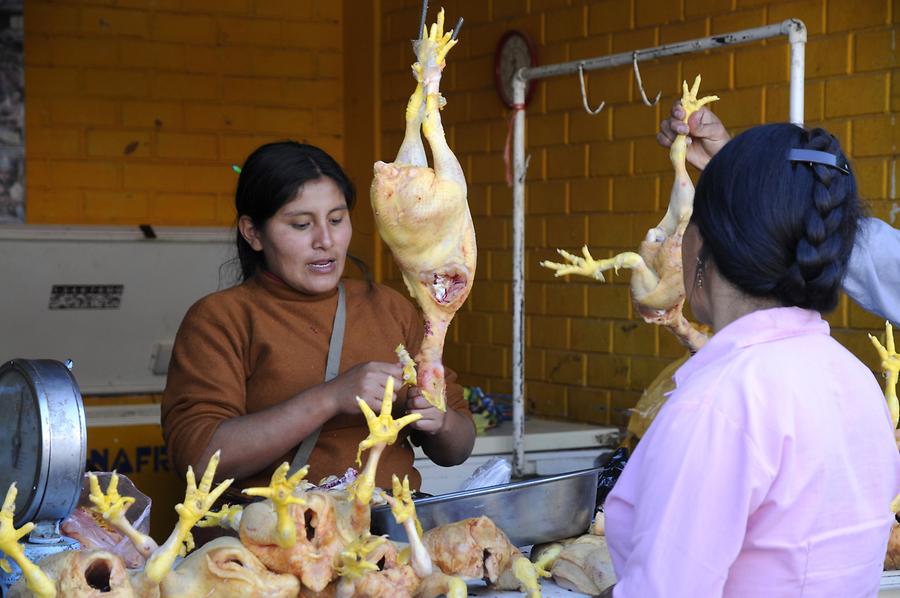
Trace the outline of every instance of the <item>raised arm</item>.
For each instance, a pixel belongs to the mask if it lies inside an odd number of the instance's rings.
[[[892,322],[900,326],[900,230],[877,218],[864,218],[861,223],[843,284],[844,289],[848,296],[864,309]]]

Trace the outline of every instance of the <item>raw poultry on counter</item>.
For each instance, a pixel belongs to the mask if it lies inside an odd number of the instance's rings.
[[[395,420],[392,415],[393,380],[388,378],[380,414],[376,416],[362,399],[358,401],[366,416],[370,435],[360,443],[360,451],[369,451],[363,472],[345,489],[331,489],[303,484],[306,468],[289,477],[287,462],[275,472],[268,487],[243,490],[246,494],[265,498],[243,508],[226,505],[211,513],[213,504],[233,480],[212,485],[220,454],[214,454],[198,486],[191,467],[188,471],[185,500],[175,507],[180,520],[166,542],[161,546],[131,526],[125,515],[135,498],[120,495],[115,474],[104,493],[95,478],[91,479],[93,509],[109,524],[130,540],[147,560],[143,569],[127,570],[120,555],[90,548],[60,553],[32,564],[24,554],[18,540],[32,530],[32,523],[15,530],[13,519],[16,487],[10,486],[0,517],[0,550],[19,565],[24,575],[11,589],[9,597],[67,598],[116,597],[155,598],[309,597],[324,598],[432,598],[442,595],[457,598],[467,596],[466,579],[483,579],[498,589],[520,589],[533,598],[541,596],[538,579],[546,575],[551,558],[532,565],[485,516],[439,527],[422,534],[408,482],[393,476],[392,496],[373,487],[379,456],[403,427],[421,417],[418,413]],[[375,497],[389,502],[396,521],[406,529],[409,543],[404,545],[370,533],[371,506]],[[221,537],[194,551],[191,530],[195,525],[228,527],[238,532],[239,538]],[[176,564],[177,556],[187,554],[186,558]]]
[[[563,263],[544,261],[540,265],[556,271],[556,276],[576,274],[604,281],[603,272],[625,268],[633,270],[630,284],[632,297],[636,308],[646,322],[662,326],[671,331],[682,344],[695,352],[708,341],[705,332],[687,320],[682,313],[685,291],[682,275],[683,268],[681,252],[683,235],[689,223],[693,209],[694,187],[685,165],[687,139],[685,135],[678,135],[670,148],[670,159],[675,171],[675,177],[666,214],[656,227],[649,230],[637,253],[625,252],[608,259],[595,260],[585,245],[582,250],[583,258],[560,249],[559,253],[567,261]],[[684,122],[695,112],[708,103],[719,99],[716,95],[697,99],[701,78],[698,74],[691,89],[683,82],[682,105],[685,113]]]

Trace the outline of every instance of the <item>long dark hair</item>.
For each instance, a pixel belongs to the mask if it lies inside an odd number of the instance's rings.
[[[776,298],[781,304],[826,312],[835,308],[862,212],[854,175],[824,164],[790,161],[787,154],[794,148],[817,150],[837,156],[837,165],[849,164],[837,139],[822,128],[807,130],[793,124],[772,124],[753,128],[734,138],[706,166],[697,185],[692,220],[697,226],[718,269],[726,279],[751,296]]]
[[[235,196],[236,217],[248,216],[256,228],[262,229],[268,220],[276,214],[280,208],[293,199],[305,183],[324,177],[331,179],[342,193],[350,210],[354,207],[356,198],[353,184],[341,167],[328,153],[318,147],[293,141],[282,141],[262,145],[249,155],[241,169]],[[237,258],[240,265],[242,282],[248,280],[259,270],[265,268],[264,253],[253,250],[238,230],[236,236]],[[360,259],[348,254],[348,258],[360,268],[368,281],[372,279],[367,267]]]

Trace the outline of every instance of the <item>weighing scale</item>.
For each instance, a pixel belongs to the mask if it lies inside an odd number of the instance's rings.
[[[48,360],[13,359],[0,367],[0,493],[4,496],[11,483],[15,482],[18,489],[14,522],[17,528],[30,521],[36,525],[24,543],[24,553],[34,563],[54,553],[81,548],[76,540],[60,534],[60,524],[75,508],[81,492],[86,460],[86,424],[80,389],[70,370],[73,363]],[[8,574],[0,570],[0,596],[5,596],[9,588],[22,574],[11,558],[12,573]]]

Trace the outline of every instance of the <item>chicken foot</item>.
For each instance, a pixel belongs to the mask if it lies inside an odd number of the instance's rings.
[[[885,381],[885,388],[884,392],[889,410],[891,421],[897,438],[897,427],[900,416],[900,402],[898,398],[896,389],[900,375],[900,355],[896,351],[892,325],[888,320],[885,324],[885,346],[873,335],[869,334],[870,339],[881,359],[881,365]],[[900,494],[898,494],[891,503],[891,512],[896,513],[900,512]],[[900,447],[900,439],[897,446]]]
[[[251,488],[242,491],[249,496],[257,496],[269,499],[274,506],[277,518],[276,537],[277,544],[282,548],[291,548],[296,544],[297,538],[295,522],[289,511],[290,505],[307,506],[304,498],[296,495],[294,491],[307,474],[309,466],[304,467],[291,476],[286,476],[291,466],[286,461],[273,472],[269,487]]]
[[[220,451],[216,451],[209,461],[198,487],[192,468],[189,465],[187,472],[187,486],[184,501],[176,505],[175,509],[180,518],[176,526],[164,544],[154,551],[145,565],[144,574],[149,581],[159,584],[170,571],[176,558],[183,550],[190,551],[194,544],[190,531],[209,511],[213,504],[232,483],[233,479],[225,480],[214,489],[212,487],[214,475],[220,458]]]
[[[30,521],[17,530],[14,524],[15,500],[18,492],[14,481],[10,486],[5,497],[0,515],[0,552],[15,562],[21,570],[28,589],[38,598],[54,598],[57,594],[55,585],[50,579],[47,574],[28,559],[19,541],[23,537],[30,533],[34,527],[34,523]],[[7,559],[0,559],[0,569],[8,573],[12,571]]]
[[[900,416],[900,402],[898,398],[896,389],[900,375],[900,355],[896,352],[892,326],[890,322],[885,323],[885,335],[886,347],[873,335],[868,335],[881,359],[881,365],[885,379],[885,388],[884,392],[888,406],[893,426],[896,430]]]
[[[135,501],[135,497],[121,496],[118,492],[118,475],[114,471],[108,485],[106,493],[101,491],[98,478],[93,473],[89,473],[90,489],[89,501],[93,504],[92,510],[99,514],[102,518],[128,538],[142,556],[146,559],[150,557],[153,551],[157,550],[159,546],[151,537],[140,532],[133,527],[125,515],[127,511]]]
[[[356,462],[361,465],[361,452],[371,449],[364,468],[360,475],[348,489],[348,495],[360,505],[368,505],[371,501],[375,485],[375,475],[380,457],[386,447],[396,441],[400,430],[407,425],[422,418],[421,414],[409,414],[395,420],[392,415],[394,382],[393,377],[389,376],[386,384],[381,406],[380,414],[377,416],[364,400],[357,397],[357,402],[365,417],[369,430],[369,435],[359,444]]]
[[[392,475],[392,496],[384,496],[390,506],[396,522],[404,527],[409,541],[410,551],[410,563],[417,576],[422,579],[432,574],[433,564],[430,555],[421,540],[422,528],[415,511],[415,507],[411,494],[408,477],[404,476],[402,484],[396,475]]]

